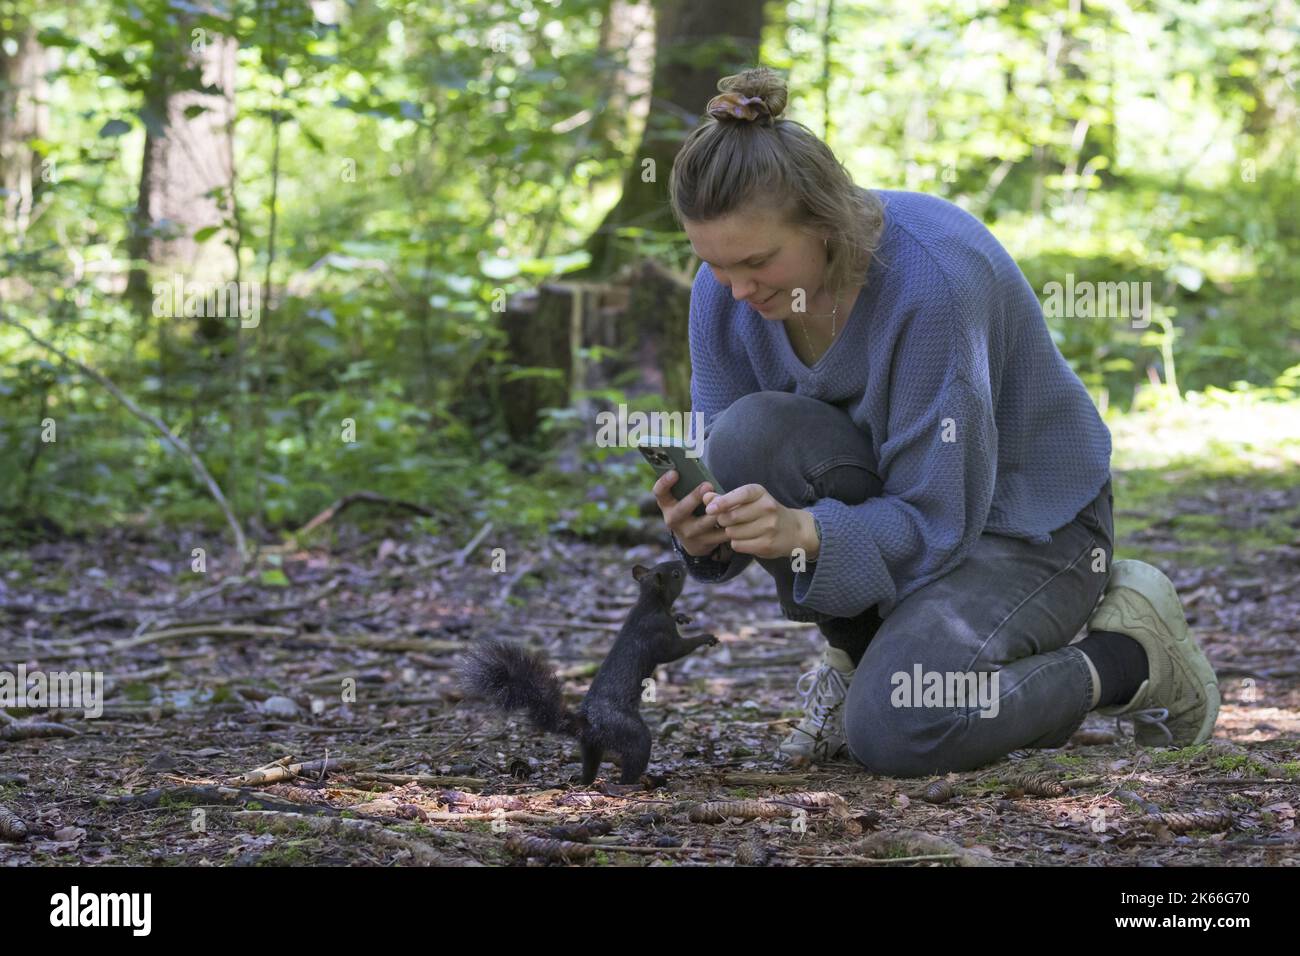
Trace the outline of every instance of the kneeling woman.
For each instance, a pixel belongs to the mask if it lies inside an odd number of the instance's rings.
[[[1016,264],[984,225],[955,205],[920,193],[859,189],[824,143],[802,125],[782,118],[787,90],[777,73],[759,68],[728,78],[676,158],[671,181],[672,207],[703,264],[694,280],[689,321],[693,410],[705,415],[704,460],[727,493],[701,486],[679,502],[667,492],[678,476],[669,471],[654,491],[677,549],[699,581],[728,581],[755,560],[772,576],[786,617],[817,623],[829,645],[820,666],[802,678],[806,715],[779,751],[794,760],[831,759],[844,751],[874,772],[908,776],[975,768],[1018,748],[1063,746],[1090,711],[1132,719],[1139,744],[1181,746],[1209,739],[1220,704],[1215,675],[1187,628],[1178,595],[1164,574],[1140,561],[1112,561],[1113,533],[1109,431],[1049,335],[1039,301]],[[947,689],[942,697],[901,686],[918,675]]]

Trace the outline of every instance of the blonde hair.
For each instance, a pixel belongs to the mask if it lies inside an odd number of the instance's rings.
[[[722,94],[710,101],[705,121],[688,135],[674,162],[669,185],[671,207],[679,225],[685,220],[708,223],[757,202],[785,215],[786,222],[803,231],[828,234],[826,287],[836,293],[863,282],[884,228],[884,207],[873,193],[855,186],[852,178],[827,145],[802,123],[780,118],[789,97],[784,79],[772,69],[760,67],[722,78],[717,85]]]

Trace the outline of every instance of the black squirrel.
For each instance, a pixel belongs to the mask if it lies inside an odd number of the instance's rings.
[[[643,683],[659,665],[679,660],[700,647],[719,643],[713,634],[683,639],[676,625],[690,623],[690,617],[671,610],[688,577],[685,562],[672,559],[649,568],[638,564],[632,569],[641,591],[577,712],[565,708],[560,680],[541,654],[504,641],[483,641],[470,648],[459,670],[460,684],[468,696],[486,698],[504,711],[524,709],[532,723],[541,730],[578,737],[581,747],[584,785],[594,782],[606,750],[617,752],[622,758],[621,784],[636,784],[648,766],[652,744],[651,734],[639,711]]]

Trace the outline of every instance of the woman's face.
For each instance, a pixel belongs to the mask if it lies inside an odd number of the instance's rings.
[[[816,313],[811,301],[822,291],[826,265],[826,253],[822,239],[789,226],[780,212],[765,207],[706,222],[684,221],[683,227],[697,256],[707,264],[720,284],[730,287],[734,298],[748,303],[767,320],[784,320],[793,316],[794,296],[798,290],[804,290],[801,312]]]

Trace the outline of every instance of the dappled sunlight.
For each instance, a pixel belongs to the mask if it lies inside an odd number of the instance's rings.
[[[1167,402],[1153,409],[1113,414],[1107,420],[1113,439],[1113,463],[1116,470],[1147,468],[1191,469],[1219,475],[1289,470],[1300,468],[1300,398],[1278,401],[1256,390],[1230,391],[1211,389],[1204,393],[1188,393],[1181,402]]]

